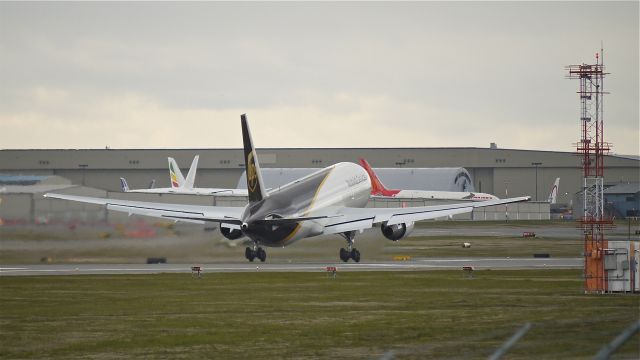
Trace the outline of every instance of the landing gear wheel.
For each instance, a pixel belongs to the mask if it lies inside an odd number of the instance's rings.
[[[350,256],[356,263],[360,262],[360,252],[355,248],[353,248],[350,254]]]
[[[342,248],[341,247],[339,254],[340,258],[343,262],[347,262],[349,260],[350,254],[346,249]]]
[[[245,257],[251,262],[253,262],[256,256],[256,252],[250,247],[246,247],[245,252]]]
[[[339,234],[344,237],[347,242],[347,249],[341,248],[340,251],[340,257],[345,263],[351,258],[356,262],[360,262],[360,254],[358,250],[353,247],[354,241],[356,235],[356,231],[348,231]]]
[[[257,250],[257,258],[262,262],[264,262],[266,259],[266,251],[260,247]]]

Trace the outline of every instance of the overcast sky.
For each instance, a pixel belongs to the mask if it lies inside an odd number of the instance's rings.
[[[639,1],[621,2],[556,2],[288,3],[0,3],[0,148],[195,148],[242,147],[239,114],[248,113],[257,147],[488,147],[491,141],[503,148],[572,151],[579,137],[578,81],[565,79],[565,64],[593,63],[602,39],[605,49],[606,89],[612,93],[605,98],[605,139],[613,143],[614,152],[639,155]]]

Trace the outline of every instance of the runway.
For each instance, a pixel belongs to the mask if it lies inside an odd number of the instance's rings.
[[[327,266],[335,266],[339,272],[350,271],[418,271],[452,269],[460,269],[464,266],[473,266],[475,270],[492,269],[514,270],[521,269],[565,268],[583,268],[583,258],[548,258],[544,259],[526,258],[472,258],[464,259],[440,258],[420,259],[406,261],[371,262],[361,263],[226,263],[204,264],[60,264],[12,265],[0,265],[0,276],[82,275],[97,274],[148,274],[171,273],[191,273],[191,266],[200,266],[203,273],[245,272],[325,272]]]

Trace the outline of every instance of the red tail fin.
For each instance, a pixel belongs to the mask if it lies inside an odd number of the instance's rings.
[[[377,176],[366,160],[360,157],[359,161],[361,166],[366,170],[370,177],[372,186],[371,195],[382,196],[386,196],[391,197],[396,195],[401,190],[393,190],[387,189]]]

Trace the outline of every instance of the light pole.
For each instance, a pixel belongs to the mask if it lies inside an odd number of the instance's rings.
[[[77,165],[82,169],[82,180],[81,185],[84,186],[85,186],[85,173],[86,169],[88,166],[88,164],[81,164]]]
[[[533,165],[535,168],[535,198],[537,202],[538,200],[538,175],[537,177],[538,171],[538,167],[543,164],[540,162],[532,162],[531,165]]]

